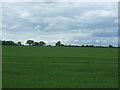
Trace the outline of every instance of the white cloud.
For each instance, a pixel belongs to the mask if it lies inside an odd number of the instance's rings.
[[[80,42],[87,43],[91,42],[91,40],[83,40]]]
[[[18,25],[14,25],[9,28],[18,28],[20,26]]]
[[[4,24],[0,24],[1,29],[2,28],[9,27],[8,25]]]
[[[110,16],[111,14],[110,12],[108,11],[103,11],[105,10],[101,11],[101,16],[106,17],[106,16]],[[112,16],[113,14],[112,12]]]
[[[35,29],[41,29],[41,27],[42,26],[39,25],[35,26]]]
[[[100,42],[100,40],[96,40],[95,42]]]
[[[26,13],[22,13],[20,14],[21,18],[26,19],[30,18],[28,13],[24,12]]]
[[[118,23],[118,19],[114,21],[114,23]]]
[[[74,42],[78,42],[80,40],[76,39],[75,38]]]
[[[107,43],[107,41],[105,40],[102,41],[105,43]]]
[[[105,40],[97,40],[94,42],[98,43],[102,42],[103,43],[107,43],[107,41]]]

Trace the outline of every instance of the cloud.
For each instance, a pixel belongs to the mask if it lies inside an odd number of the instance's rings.
[[[20,14],[21,18],[25,19],[29,19],[30,18],[28,13],[22,13]]]
[[[47,42],[49,44],[57,41],[60,40],[64,43],[78,44],[94,44],[99,43],[95,41],[98,40],[100,41],[99,44],[117,44],[113,38],[117,37],[117,3],[110,3],[112,2],[107,3],[99,2],[101,3],[94,2],[90,3],[86,2],[87,3],[79,2],[80,3],[70,2],[52,3],[46,3],[42,2],[38,3],[34,2],[24,2],[26,3],[21,2],[17,3],[13,2],[15,3],[3,3],[3,24],[2,22],[3,35],[2,39],[9,40],[7,39],[12,40],[25,42],[28,39],[32,39],[36,41],[43,40]],[[113,39],[113,42],[112,42],[108,39]],[[102,41],[100,40],[103,39]]]
[[[119,0],[91,0],[93,1],[85,0],[74,0],[76,1],[72,0],[5,0],[1,2],[119,2]]]
[[[95,36],[100,37],[118,37],[118,33],[116,32],[110,32],[104,33],[106,32],[103,32],[99,33],[94,33]]]

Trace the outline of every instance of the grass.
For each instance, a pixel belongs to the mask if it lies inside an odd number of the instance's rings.
[[[82,47],[50,47],[20,46],[3,46],[3,84],[3,88],[118,88],[118,49],[116,48],[92,48],[86,47],[88,48]]]

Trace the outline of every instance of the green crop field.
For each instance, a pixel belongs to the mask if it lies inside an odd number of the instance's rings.
[[[3,80],[2,85],[3,83],[3,88],[117,88],[118,86],[118,49],[116,48],[104,48],[84,47],[50,47],[30,46],[3,46],[2,56],[3,68]]]

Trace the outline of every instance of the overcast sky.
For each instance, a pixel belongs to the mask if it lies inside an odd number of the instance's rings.
[[[55,2],[57,3],[51,2],[52,3],[46,2],[48,3],[42,2],[28,2],[24,3],[20,2],[5,2],[3,3],[2,12],[2,17],[3,21],[0,27],[2,27],[2,40],[11,40],[16,41],[14,42],[20,41],[24,43],[29,39],[31,39],[35,41],[44,41],[48,44],[52,44],[52,45],[58,41],[60,41],[65,44],[69,44],[80,45],[85,44],[103,45],[107,45],[111,44],[113,45],[117,45],[118,40],[117,36],[118,32],[118,12],[117,14],[118,10],[117,2],[68,2],[70,3],[64,2]]]

